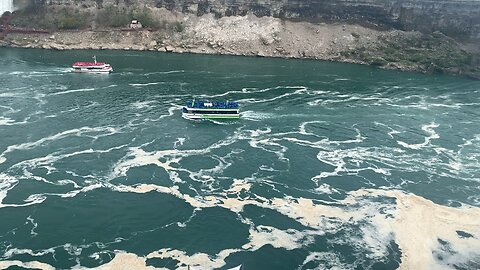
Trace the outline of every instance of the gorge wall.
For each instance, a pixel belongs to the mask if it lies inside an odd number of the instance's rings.
[[[480,40],[480,0],[32,0],[43,5],[73,5],[87,7],[101,7],[109,5],[129,5],[138,4],[156,7],[163,7],[169,10],[194,14],[200,16],[207,13],[211,13],[218,17],[241,15],[252,13],[258,16],[269,16],[297,21],[322,22],[338,22],[355,23],[372,27],[401,29],[402,30],[415,30],[428,33],[436,31],[440,31],[449,36],[465,40]]]
[[[11,27],[0,36],[0,46],[62,50],[81,49],[146,50],[162,52],[216,54],[315,59],[373,65],[382,68],[437,73],[448,73],[480,79],[480,0],[459,1],[455,0],[433,2],[404,0],[226,0],[14,0],[14,3],[33,3],[37,6],[19,10],[9,21]],[[126,29],[133,18],[138,19],[149,28],[141,30]]]

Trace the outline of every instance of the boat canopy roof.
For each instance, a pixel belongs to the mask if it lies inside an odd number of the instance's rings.
[[[76,62],[71,66],[103,66],[107,64],[103,62],[96,62],[98,63],[92,62]]]
[[[235,109],[239,108],[239,104],[237,102],[229,101],[207,101],[193,100],[189,100],[191,101],[187,101],[185,106],[189,108],[201,108],[222,109]]]

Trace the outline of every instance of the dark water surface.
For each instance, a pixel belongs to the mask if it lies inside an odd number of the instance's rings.
[[[378,70],[370,67],[314,61],[120,51],[55,51],[0,48],[0,270],[16,264],[26,268],[59,269],[128,266],[124,269],[142,269],[148,266],[167,269],[227,269],[243,264],[243,269],[394,269],[401,266],[407,269],[472,269],[480,267],[480,82],[460,78]],[[229,122],[194,122],[181,118],[180,105],[192,97],[214,100],[237,100],[241,105],[241,120]],[[90,61],[92,54],[114,66],[114,73],[108,75],[70,74],[69,66],[76,61]]]

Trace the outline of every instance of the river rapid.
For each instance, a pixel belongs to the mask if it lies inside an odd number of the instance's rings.
[[[480,269],[480,82],[454,77],[380,70],[370,67],[319,61],[122,51],[58,51],[0,48],[0,269],[98,269],[229,269],[241,265],[245,269]],[[180,108],[190,98],[214,100],[235,100],[241,105],[241,119],[237,121],[192,121],[182,118]],[[69,67],[74,61],[89,61],[93,54],[115,67],[110,75],[72,74]]]

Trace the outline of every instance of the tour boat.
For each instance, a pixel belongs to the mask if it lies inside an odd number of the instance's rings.
[[[94,58],[93,56],[94,62],[77,62],[72,65],[72,72],[81,73],[107,73],[107,74],[113,71],[113,69],[110,64],[109,64],[102,62],[97,62],[95,55]]]
[[[211,101],[199,101],[195,100],[188,101],[182,109],[182,114],[184,118],[191,119],[199,120],[204,119],[237,119],[240,117],[239,110],[239,105],[237,102],[229,101]]]

